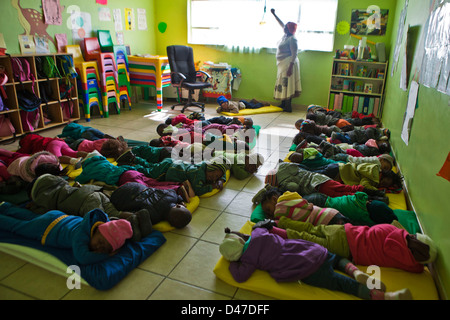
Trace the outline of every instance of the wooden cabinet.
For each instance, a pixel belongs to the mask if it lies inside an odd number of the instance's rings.
[[[328,109],[339,109],[344,113],[354,111],[364,114],[373,114],[378,117],[381,115],[386,76],[388,62],[377,62],[353,60],[334,59],[333,63],[328,102]]]
[[[70,55],[66,53],[60,54],[13,55],[9,56],[0,56],[0,63],[9,80],[3,87],[6,97],[2,96],[4,108],[0,113],[0,117],[8,117],[14,128],[16,136],[20,136],[31,131],[36,132],[57,126],[66,124],[69,122],[79,120],[80,116],[76,78],[67,79],[63,75],[59,75],[49,78],[43,77],[38,75],[38,69],[43,59],[53,59],[56,65],[57,56]],[[22,90],[27,90],[32,92],[41,99],[41,103],[38,109],[39,115],[36,128],[32,130],[27,130],[21,115],[25,111],[21,111],[20,105],[17,95]],[[27,80],[21,82],[14,78],[12,58],[24,58],[28,62],[32,76],[32,80]],[[0,141],[13,138],[15,136],[11,135],[9,136],[0,136]],[[71,107],[69,113],[66,113],[62,110],[67,106]],[[71,90],[67,93],[65,89],[69,83]],[[47,97],[46,102],[42,101]],[[5,122],[0,122],[3,126]]]

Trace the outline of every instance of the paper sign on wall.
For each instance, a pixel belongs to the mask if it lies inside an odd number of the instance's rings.
[[[124,37],[123,32],[116,32],[116,40],[118,45],[123,45],[124,43]]]
[[[416,81],[411,81],[410,89],[408,97],[407,108],[405,112],[404,121],[401,136],[403,140],[406,144],[407,145],[409,144],[409,140],[412,124],[413,119],[414,117],[417,100],[419,85]]]
[[[91,17],[89,13],[85,12],[75,11],[73,11],[70,18],[72,21],[72,34],[73,40],[81,40],[86,37],[88,37],[91,35],[92,31]]]
[[[35,46],[35,52],[39,54],[40,53],[46,54],[50,53],[48,40],[45,35],[41,37],[41,36],[36,35],[34,36]]]
[[[55,34],[55,38],[56,40],[58,53],[62,53],[65,52],[65,47],[68,43],[67,42],[67,35],[64,33],[60,34]]]
[[[109,8],[105,7],[99,7],[98,10],[99,21],[111,21],[111,13]]]
[[[126,8],[124,9],[125,15],[125,30],[130,30],[130,31],[134,29],[134,10],[131,8]]]
[[[146,12],[146,10],[144,9],[139,8],[137,9],[138,19],[138,30],[147,30]]]
[[[61,25],[62,24],[62,20],[60,2],[59,0],[42,0],[42,5],[45,22],[47,24],[57,25]]]
[[[18,36],[21,52],[23,54],[33,54],[35,53],[35,49],[34,36],[30,35],[20,35]]]
[[[123,29],[122,21],[121,10],[119,9],[113,9],[113,17],[114,21],[115,31],[122,31]]]

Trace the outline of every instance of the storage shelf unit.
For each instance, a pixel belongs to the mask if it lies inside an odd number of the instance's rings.
[[[0,114],[8,117],[15,129],[15,133],[17,137],[25,134],[31,131],[25,131],[21,120],[20,111],[17,95],[18,91],[24,89],[32,91],[33,87],[36,95],[41,98],[40,88],[49,85],[51,88],[52,94],[48,102],[40,105],[39,110],[40,116],[38,126],[33,132],[38,132],[47,129],[66,124],[80,119],[80,115],[78,97],[76,78],[70,80],[73,87],[70,93],[70,99],[74,105],[70,119],[64,120],[62,108],[61,104],[69,100],[60,98],[60,86],[65,83],[66,78],[40,78],[37,73],[36,65],[37,61],[36,58],[48,56],[56,61],[56,56],[61,55],[71,55],[66,53],[56,54],[13,55],[9,56],[0,56],[0,65],[4,67],[9,80],[3,87],[8,98],[2,97],[5,107],[10,110],[3,109]],[[11,58],[18,57],[24,58],[30,63],[30,72],[34,75],[35,81],[24,81],[21,83],[14,79]],[[13,135],[9,136],[0,136],[0,141],[11,139]]]
[[[333,62],[328,101],[328,109],[338,109],[344,112],[356,111],[363,114],[373,114],[378,117],[381,115],[386,76],[388,62],[377,62],[357,60],[338,59],[334,59]]]

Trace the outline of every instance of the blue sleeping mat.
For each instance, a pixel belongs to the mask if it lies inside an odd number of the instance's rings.
[[[111,288],[121,281],[125,276],[142,262],[154,253],[158,248],[164,244],[166,240],[162,233],[158,231],[154,231],[148,236],[138,242],[127,241],[125,245],[117,253],[106,260],[95,264],[85,265],[78,265],[71,250],[44,246],[38,241],[24,238],[9,232],[0,231],[0,243],[17,245],[15,252],[19,252],[16,256],[27,261],[27,254],[20,256],[20,248],[23,247],[37,249],[55,257],[68,266],[77,265],[80,269],[80,277],[91,286],[99,290],[107,290]]]

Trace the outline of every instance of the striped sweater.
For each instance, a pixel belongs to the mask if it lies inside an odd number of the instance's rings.
[[[281,196],[279,197],[275,207],[274,216],[276,220],[284,216],[296,221],[308,222],[316,226],[319,225],[327,225],[330,221],[339,211],[332,208],[323,208],[316,206],[304,199],[296,192],[286,192]]]

